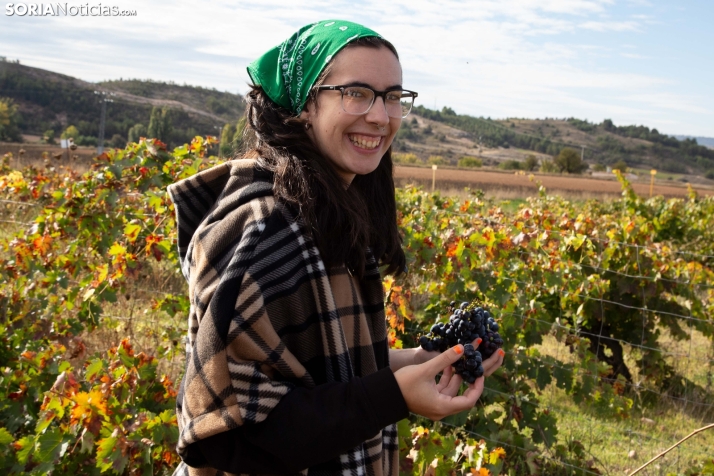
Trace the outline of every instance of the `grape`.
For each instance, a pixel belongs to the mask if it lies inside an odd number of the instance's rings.
[[[457,305],[457,301],[452,301],[449,308],[451,312],[448,322],[444,323],[439,322],[432,325],[428,334],[420,337],[419,342],[422,348],[427,351],[437,351],[442,352],[457,344],[462,344],[464,348],[464,354],[453,366],[456,374],[461,376],[464,381],[471,383],[485,374],[481,363],[503,346],[503,340],[498,333],[499,325],[488,310],[478,306],[468,310],[469,302],[463,302]],[[471,343],[480,337],[482,340],[477,349]]]

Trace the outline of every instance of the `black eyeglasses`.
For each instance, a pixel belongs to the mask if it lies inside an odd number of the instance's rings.
[[[394,118],[404,118],[408,115],[412,108],[414,100],[418,95],[417,92],[406,90],[377,91],[365,86],[327,85],[315,86],[315,90],[325,90],[340,91],[342,108],[346,113],[356,115],[362,115],[367,113],[371,108],[375,101],[375,97],[382,97],[384,102],[386,111],[388,116]]]

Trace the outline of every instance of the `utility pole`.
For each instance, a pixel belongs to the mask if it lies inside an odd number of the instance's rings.
[[[108,97],[115,96],[115,93],[111,93],[104,91],[94,91],[94,94],[98,95],[100,99],[101,105],[101,111],[99,132],[97,154],[100,155],[103,153],[104,143],[105,128],[106,106],[106,102],[115,102]]]

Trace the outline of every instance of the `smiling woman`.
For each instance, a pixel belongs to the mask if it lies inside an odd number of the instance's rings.
[[[396,219],[391,145],[402,119],[409,113],[416,93],[402,88],[402,70],[395,48],[374,31],[347,21],[331,20],[308,25],[247,67],[254,84],[247,98],[246,122],[249,146],[243,156],[169,187],[177,215],[182,269],[189,283],[191,305],[185,374],[178,397],[179,451],[183,461],[175,474],[195,475],[242,474],[341,474],[398,475],[396,422],[412,412],[437,420],[473,406],[483,390],[483,377],[458,395],[463,380],[450,367],[464,352],[460,345],[440,354],[419,349],[388,349],[380,266],[385,274],[400,274],[406,270]],[[502,363],[502,355],[496,354],[482,364],[488,376]],[[437,386],[435,375],[444,372]]]

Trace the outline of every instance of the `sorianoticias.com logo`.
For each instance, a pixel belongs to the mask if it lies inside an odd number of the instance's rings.
[[[137,16],[136,10],[125,10],[116,6],[97,4],[80,4],[80,5],[64,3],[8,3],[5,7],[5,12],[6,16],[107,16]]]

